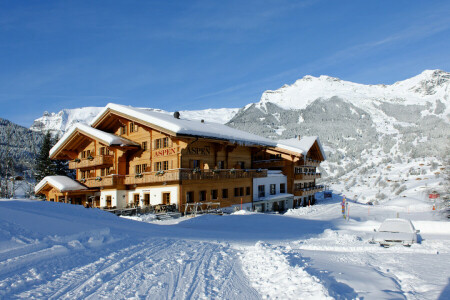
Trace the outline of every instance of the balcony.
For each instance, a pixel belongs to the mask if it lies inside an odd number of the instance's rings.
[[[242,170],[238,169],[224,170],[186,169],[175,169],[173,170],[168,170],[156,172],[148,172],[132,175],[127,175],[125,179],[125,184],[128,185],[158,183],[172,181],[210,180],[216,180],[235,179],[248,178],[267,177],[267,170]]]
[[[69,162],[69,169],[73,169],[88,168],[100,166],[111,166],[113,165],[114,157],[113,155],[100,155],[88,158],[78,159]]]
[[[304,163],[305,166],[311,166],[318,167],[320,165],[321,161],[317,160],[313,160],[308,158],[307,157]]]
[[[259,160],[257,160],[253,161],[253,166],[257,168],[267,169],[270,168],[282,168],[285,166],[285,162],[283,159],[277,158],[278,159]]]
[[[298,173],[294,174],[294,180],[311,180],[321,178],[321,173]]]
[[[99,187],[113,187],[119,185],[123,185],[125,176],[121,175],[110,175],[108,176],[87,178],[79,180],[82,183],[90,188]]]
[[[210,170],[212,169],[204,170],[198,170],[198,171],[190,169],[181,169],[181,180],[214,180],[233,179],[250,178],[254,178],[267,177],[267,170],[265,169],[218,169]]]
[[[294,195],[297,196],[306,196],[314,194],[323,190],[324,186],[322,185],[316,185],[316,186],[304,188],[296,189],[294,191]]]
[[[165,170],[167,171],[151,172],[145,172],[140,174],[128,175],[125,178],[125,185],[134,185],[152,183],[160,183],[170,181],[180,181],[180,170]]]

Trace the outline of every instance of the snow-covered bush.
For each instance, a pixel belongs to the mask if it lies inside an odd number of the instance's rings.
[[[395,193],[397,195],[398,195],[403,192],[406,191],[407,188],[406,185],[401,185],[403,186],[399,187]]]

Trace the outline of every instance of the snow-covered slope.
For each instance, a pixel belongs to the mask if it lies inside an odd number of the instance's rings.
[[[314,77],[308,75],[291,85],[285,85],[277,90],[264,92],[259,102],[247,105],[227,124],[236,128],[275,139],[289,139],[298,136],[319,136],[327,155],[327,160],[323,165],[323,177],[327,183],[338,182],[349,177],[365,176],[366,172],[378,166],[382,169],[393,162],[406,163],[411,159],[425,158],[429,161],[442,165],[450,147],[450,73],[439,70],[427,70],[416,76],[390,85],[364,85],[326,76]],[[380,187],[376,186],[364,186],[374,191]]]
[[[84,108],[68,109],[64,109],[57,113],[44,112],[43,116],[35,120],[30,129],[34,131],[44,132],[49,131],[55,136],[57,135],[61,136],[73,125],[77,123],[84,123],[88,124],[104,107],[82,107]],[[208,122],[214,122],[224,124],[227,122],[238,112],[239,108],[220,108],[218,109],[192,110],[193,111],[179,111],[183,118],[199,120],[203,119]],[[163,110],[148,108],[148,110],[171,114],[173,112],[168,112]]]

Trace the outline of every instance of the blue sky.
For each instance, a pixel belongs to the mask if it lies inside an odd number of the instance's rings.
[[[263,91],[278,88],[306,75],[328,75],[355,82],[376,84],[381,83],[388,84],[414,76],[426,69],[450,70],[450,1],[181,1],[14,1],[0,1],[0,116],[27,127],[44,112],[86,106],[103,106],[109,102],[171,110],[179,110],[243,106],[258,101]]]

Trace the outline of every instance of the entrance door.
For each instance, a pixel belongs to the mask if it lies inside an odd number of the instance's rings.
[[[165,205],[169,205],[170,203],[170,193],[162,193],[162,204]]]
[[[139,206],[139,194],[134,194],[134,206],[137,207]]]
[[[150,206],[150,194],[144,194],[144,206]]]

